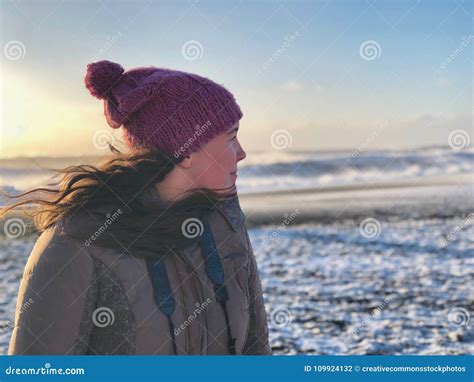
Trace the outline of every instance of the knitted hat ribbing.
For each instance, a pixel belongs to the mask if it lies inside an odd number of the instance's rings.
[[[146,67],[131,69],[126,72],[119,64],[104,60],[87,65],[85,84],[90,93],[97,98],[104,100],[104,114],[109,125],[113,128],[124,127],[124,140],[130,148],[154,148],[171,155],[186,155],[198,150],[217,135],[225,131],[239,121],[243,115],[233,95],[222,86],[204,77],[198,75],[165,68]]]

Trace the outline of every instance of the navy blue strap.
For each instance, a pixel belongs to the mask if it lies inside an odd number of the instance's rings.
[[[208,277],[214,285],[214,291],[216,296],[216,300],[221,303],[229,299],[227,290],[224,284],[224,271],[220,260],[211,229],[207,221],[203,223],[204,229],[201,238],[201,251],[205,261],[205,265],[206,273]]]
[[[236,339],[232,337],[229,318],[226,303],[229,298],[226,287],[224,284],[225,276],[224,271],[217,249],[211,229],[207,221],[203,222],[204,229],[201,238],[201,252],[205,262],[206,273],[208,277],[214,285],[214,290],[216,299],[221,305],[224,312],[229,340],[228,345],[229,354],[236,354],[235,345]]]
[[[167,316],[169,323],[170,333],[173,343],[173,348],[174,354],[177,354],[174,327],[171,318],[171,316],[175,308],[175,301],[170,286],[163,257],[160,259],[148,259],[146,260],[148,272],[149,272],[154,290],[154,294],[155,300],[161,312]]]
[[[165,266],[164,259],[147,259],[147,265],[151,278],[155,292],[155,299],[161,311],[167,316],[171,316],[174,311],[175,307],[175,301],[170,287],[168,278]]]

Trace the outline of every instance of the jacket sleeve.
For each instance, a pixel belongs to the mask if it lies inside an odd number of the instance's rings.
[[[88,294],[94,268],[89,253],[85,251],[79,242],[58,236],[55,228],[44,231],[37,241],[28,259],[20,284],[15,315],[15,322],[9,346],[8,354],[15,355],[85,354],[87,338],[80,338],[79,331],[80,325],[82,331],[88,332],[81,319]]]
[[[266,311],[264,303],[263,293],[258,268],[252,246],[246,229],[245,228],[249,251],[249,295],[250,325],[246,343],[243,350],[243,354],[264,355],[272,355],[272,351],[269,342],[269,334]]]

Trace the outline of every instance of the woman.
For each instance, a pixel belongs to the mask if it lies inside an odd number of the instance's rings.
[[[38,189],[27,192],[46,192],[49,197],[24,199],[8,209],[28,203],[36,203],[43,207],[35,211],[35,223],[42,232],[27,262],[20,286],[14,327],[8,354],[270,354],[266,316],[257,266],[236,192],[237,163],[246,156],[236,137],[242,113],[232,94],[223,87],[201,76],[173,70],[151,67],[125,71],[120,65],[105,60],[88,65],[85,83],[92,95],[104,101],[104,113],[111,128],[122,127],[129,152],[123,154],[111,145],[112,158],[98,166],[72,166],[58,172],[65,174],[56,189]]]

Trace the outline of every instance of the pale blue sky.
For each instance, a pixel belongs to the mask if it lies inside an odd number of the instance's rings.
[[[223,84],[234,93],[244,113],[240,133],[242,144],[249,150],[271,150],[270,136],[277,129],[287,130],[292,138],[291,149],[353,149],[365,143],[368,148],[400,148],[438,144],[446,145],[449,133],[456,129],[465,129],[472,136],[472,52],[474,41],[472,26],[472,2],[459,0],[443,1],[295,1],[290,2],[206,1],[167,2],[153,1],[13,1],[2,1],[2,156],[25,155],[79,155],[100,152],[91,137],[98,131],[112,131],[105,122],[102,103],[89,95],[83,84],[86,63],[103,59],[119,62],[126,70],[138,66],[168,67],[198,73]],[[183,53],[183,46],[190,42],[198,48],[198,57]],[[366,44],[374,46],[376,56],[362,49]],[[120,140],[120,131],[114,131],[115,136]]]

